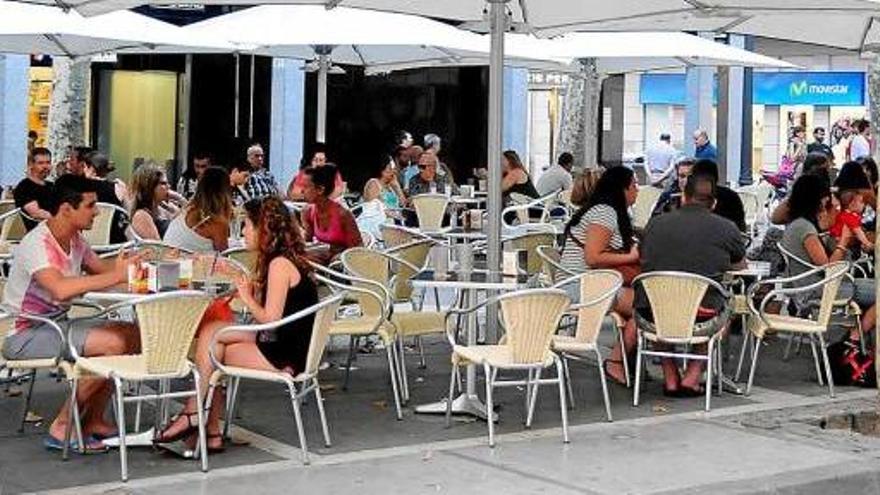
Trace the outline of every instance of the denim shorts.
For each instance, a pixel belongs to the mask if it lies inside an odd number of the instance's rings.
[[[838,291],[838,299],[852,299],[861,309],[867,309],[876,304],[876,295],[875,291],[876,283],[873,278],[856,278],[852,284],[847,278],[843,280]]]

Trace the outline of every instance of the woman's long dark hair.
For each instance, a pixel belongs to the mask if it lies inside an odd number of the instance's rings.
[[[578,225],[585,214],[593,207],[599,205],[607,205],[614,209],[617,215],[617,221],[623,242],[624,250],[629,251],[633,243],[633,229],[628,210],[625,192],[635,178],[632,170],[623,166],[614,166],[604,172],[596,183],[587,203],[574,214],[566,227],[566,239],[572,227]]]
[[[195,193],[189,204],[189,208],[199,212],[201,219],[212,217],[230,219],[233,211],[232,192],[228,173],[223,167],[211,166],[205,170],[202,177],[198,182]]]
[[[305,245],[299,224],[294,215],[291,214],[282,200],[273,196],[248,201],[244,206],[247,217],[253,225],[256,231],[258,247],[257,266],[254,276],[255,293],[264,297],[267,286],[269,265],[277,257],[281,256],[292,262],[300,272],[303,278],[312,270],[306,258]]]
[[[804,175],[797,179],[792,188],[788,201],[791,221],[793,221],[799,218],[803,218],[811,222],[820,231],[818,214],[823,205],[824,201],[831,196],[831,191],[821,177],[814,175]]]

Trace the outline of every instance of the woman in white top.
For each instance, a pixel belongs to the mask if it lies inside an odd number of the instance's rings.
[[[195,252],[223,251],[227,249],[233,208],[229,174],[222,168],[213,166],[206,169],[198,183],[195,194],[185,210],[171,222],[163,239],[168,245]]]
[[[634,204],[639,191],[633,171],[625,167],[618,166],[609,169],[600,177],[585,206],[575,213],[566,228],[561,262],[562,266],[573,272],[583,272],[589,268],[625,270],[625,267],[635,267],[639,262],[639,252],[635,240],[628,208]],[[628,351],[634,350],[636,335],[633,317],[633,289],[624,286],[618,294],[614,309],[626,322],[624,341]],[[625,383],[620,345],[616,344],[606,364],[608,375],[615,381]]]

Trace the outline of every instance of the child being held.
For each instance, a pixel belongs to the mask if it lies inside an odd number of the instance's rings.
[[[859,241],[863,250],[868,251],[873,251],[873,244],[867,237],[862,227],[862,213],[865,207],[864,200],[860,192],[851,190],[842,192],[839,197],[841,209],[837,216],[834,224],[829,231],[832,237],[839,240],[842,235],[844,228],[848,228]]]

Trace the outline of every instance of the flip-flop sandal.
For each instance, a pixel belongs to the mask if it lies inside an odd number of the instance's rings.
[[[85,439],[86,443],[85,447],[80,453],[79,445],[75,439],[71,439],[68,445],[69,450],[86,455],[105,453],[109,451],[109,448],[94,437],[90,436]],[[46,449],[52,451],[64,451],[64,444],[63,440],[59,440],[49,435],[44,438],[43,444]]]

